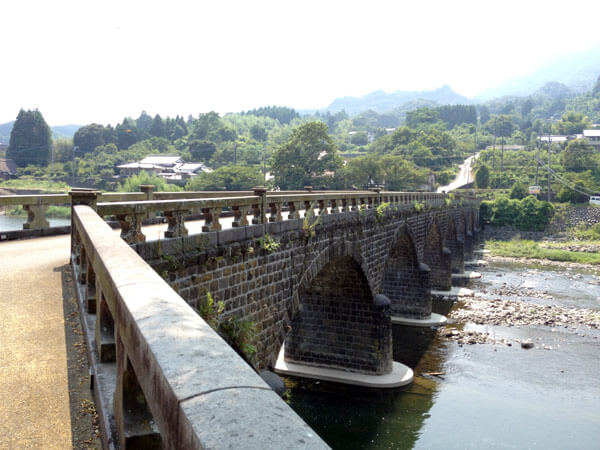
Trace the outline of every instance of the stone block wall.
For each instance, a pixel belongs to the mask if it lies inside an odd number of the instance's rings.
[[[381,374],[390,373],[392,366],[392,358],[390,310],[389,305],[375,305],[367,281],[356,262],[351,257],[341,257],[329,262],[300,297],[299,309],[292,323],[291,330],[286,339],[285,356],[286,361],[298,362],[303,364],[336,368],[371,374]]]
[[[316,225],[307,226],[303,219],[289,220],[138,244],[134,245],[139,254],[147,260],[191,306],[197,309],[206,299],[209,291],[216,302],[223,301],[225,309],[222,317],[234,316],[250,320],[256,325],[257,341],[256,366],[261,368],[273,365],[284,341],[294,329],[312,323],[303,314],[337,314],[338,319],[331,319],[326,325],[338,330],[341,337],[351,329],[345,321],[366,304],[366,297],[370,298],[369,308],[360,312],[372,322],[367,329],[360,329],[372,339],[377,335],[378,343],[372,342],[372,349],[378,347],[385,356],[387,330],[380,323],[382,311],[373,309],[373,300],[378,292],[390,297],[392,312],[412,317],[427,317],[431,311],[430,297],[427,293],[430,276],[432,287],[450,287],[450,255],[444,252],[440,230],[435,233],[430,230],[433,223],[459,210],[452,208],[435,208],[427,212],[418,213],[411,208],[386,209],[384,217],[378,217],[373,209],[359,212],[322,215]],[[408,230],[413,241],[417,264],[405,268],[401,262],[392,263],[386,274],[390,253]],[[349,257],[360,270],[352,272],[353,281],[340,282],[320,274],[332,260]],[[317,287],[327,277],[333,289],[344,293],[346,303],[341,297],[319,296]],[[278,243],[280,247],[270,253],[261,248],[260,239],[266,232]],[[352,370],[382,370],[383,365],[372,360],[370,364],[355,363]],[[329,355],[329,360],[324,356],[315,359],[315,364],[337,364],[331,356],[340,354],[331,349],[321,355]],[[361,295],[344,292],[346,285],[361,289]],[[431,268],[431,274],[422,266],[423,261]],[[398,283],[404,287],[398,294]]]
[[[430,279],[429,280],[430,270],[425,264],[419,264],[413,242],[408,233],[404,232],[400,235],[392,249],[386,264],[381,292],[388,297],[391,303],[391,315],[395,316],[422,319],[430,316],[431,312]]]

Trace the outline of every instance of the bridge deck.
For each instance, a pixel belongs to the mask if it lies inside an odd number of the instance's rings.
[[[67,357],[61,276],[61,268],[68,262],[69,250],[69,235],[31,240],[5,242],[0,245],[0,341],[2,345],[0,355],[0,448],[68,448],[72,446]]]
[[[71,448],[73,441],[72,431],[73,427],[69,404],[70,390],[68,375],[68,345],[65,330],[64,294],[62,279],[63,268],[69,261],[70,236],[55,236],[26,240],[8,241],[0,244],[0,399],[0,448]],[[149,239],[157,239],[167,227],[163,224],[143,228]],[[199,232],[203,221],[187,222],[190,233]],[[231,220],[225,220],[225,227],[230,226]]]

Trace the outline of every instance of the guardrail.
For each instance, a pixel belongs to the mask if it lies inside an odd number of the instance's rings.
[[[96,398],[108,447],[115,447],[110,437],[116,435],[120,448],[281,448],[327,448],[326,444],[310,429],[178,294],[88,206],[76,205],[73,210],[72,263],[85,327],[91,326],[95,332],[95,348],[91,348]],[[109,416],[113,416],[115,427],[111,427]]]

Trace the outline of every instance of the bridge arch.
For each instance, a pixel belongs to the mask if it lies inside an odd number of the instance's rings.
[[[464,257],[469,260],[473,258],[474,244],[474,229],[473,216],[472,211],[468,210],[463,212],[465,227],[465,232]]]
[[[423,261],[430,269],[431,289],[438,290],[451,290],[451,253],[449,249],[443,246],[443,242],[438,221],[436,219],[432,219],[428,227],[425,239],[423,257]]]
[[[392,371],[392,341],[389,302],[383,305],[376,303],[365,271],[360,262],[352,255],[326,250],[319,255],[306,271],[297,293],[298,306],[291,320],[291,328],[285,338],[285,361],[376,375],[388,373]]]
[[[428,317],[431,313],[431,304],[429,270],[427,266],[419,263],[413,235],[407,226],[402,226],[396,236],[385,264],[381,292],[389,298],[391,303],[390,307],[392,316],[420,319]]]

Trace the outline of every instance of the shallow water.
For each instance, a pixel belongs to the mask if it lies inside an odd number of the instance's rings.
[[[580,448],[600,448],[600,331],[587,329],[583,333],[565,329],[480,326],[468,324],[464,327],[510,339],[532,339],[537,348],[524,350],[517,343],[511,346],[487,344],[463,345],[444,340],[431,331],[394,326],[394,359],[410,366],[415,370],[415,382],[406,389],[389,392],[342,386],[321,382],[287,379],[291,392],[290,404],[333,448],[346,449],[360,448],[371,449],[406,448],[429,449],[497,448],[508,449],[536,448],[551,449]],[[560,271],[543,267],[522,277],[523,272],[533,268],[520,265],[502,265],[483,270],[483,279],[474,290],[487,289],[505,281],[509,287],[519,286],[524,282],[542,285],[553,299],[530,298],[524,301],[545,302],[567,306],[595,306],[596,293],[586,284],[596,279],[597,274],[578,271]],[[495,298],[511,298],[494,294]]]

